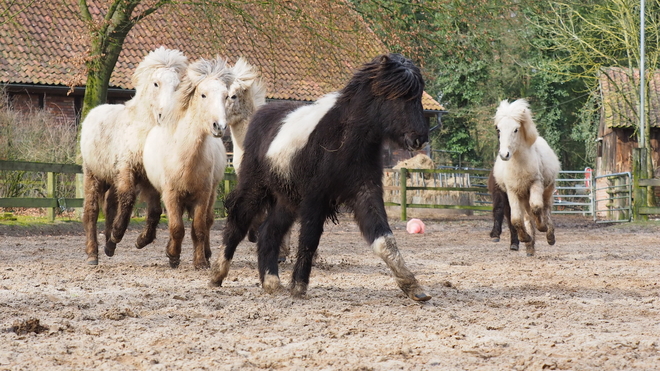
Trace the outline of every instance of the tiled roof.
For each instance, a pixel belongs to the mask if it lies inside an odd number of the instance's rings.
[[[192,60],[202,57],[212,57],[218,54],[234,61],[243,55],[251,64],[259,66],[268,86],[268,98],[312,101],[324,94],[342,88],[356,68],[379,54],[386,52],[386,48],[358,15],[338,2],[318,0],[294,0],[282,3],[294,11],[285,12],[280,5],[259,5],[236,2],[218,2],[224,5],[211,5],[206,9],[180,3],[163,7],[138,23],[129,33],[110,81],[110,86],[126,89],[132,88],[130,76],[139,62],[149,51],[161,46],[181,50]],[[84,85],[85,79],[82,62],[89,44],[84,25],[80,19],[77,0],[15,0],[7,15],[29,4],[28,8],[9,20],[0,17],[0,83],[17,83],[55,85]],[[422,103],[427,110],[445,110],[426,93]],[[91,0],[91,12],[99,21],[102,14],[96,5],[106,3],[101,0]],[[314,17],[301,17],[296,15],[297,8]]]
[[[606,127],[613,128],[636,128],[639,124],[639,120],[637,114],[639,103],[639,69],[634,69],[634,83],[630,82],[629,74],[627,69],[615,67],[611,67],[602,70],[599,79],[604,114],[603,118],[605,122]],[[647,100],[649,107],[649,113],[647,125],[654,127],[660,127],[660,72],[655,72],[652,79],[649,82],[649,90]]]

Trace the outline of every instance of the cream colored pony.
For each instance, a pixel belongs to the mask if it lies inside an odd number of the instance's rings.
[[[257,68],[247,63],[245,59],[241,57],[231,69],[236,80],[230,85],[226,107],[227,111],[227,123],[230,128],[233,148],[233,166],[238,174],[244,150],[243,145],[249,121],[253,113],[266,102],[266,88],[260,78]]]
[[[502,101],[497,110],[494,121],[499,135],[499,154],[494,166],[493,173],[498,184],[507,194],[511,209],[511,221],[517,232],[519,240],[526,243],[526,252],[528,256],[534,255],[535,251],[534,243],[535,229],[546,233],[547,242],[551,245],[555,244],[554,226],[551,216],[551,211],[555,186],[555,181],[560,170],[560,164],[556,155],[544,139],[539,136],[531,115],[528,102],[522,98],[511,103],[506,100]]]
[[[185,233],[182,215],[186,210],[193,219],[191,233],[194,249],[193,261],[195,268],[208,268],[211,255],[209,233],[214,220],[213,211],[218,185],[223,178],[226,165],[226,151],[221,138],[226,128],[226,114],[225,105],[228,98],[228,87],[233,81],[233,73],[227,66],[225,60],[218,58],[211,60],[201,59],[190,65],[175,98],[176,104],[160,126],[154,127],[149,133],[144,146],[143,160],[148,179],[161,194],[167,213],[170,237],[166,248],[171,268],[176,268],[180,263],[181,244]]]
[[[157,225],[161,214],[160,197],[147,180],[142,163],[142,150],[149,130],[156,125],[159,119],[173,104],[172,99],[187,66],[187,58],[179,51],[161,47],[148,54],[135,70],[132,80],[136,90],[135,96],[124,104],[106,104],[98,106],[90,111],[82,124],[80,142],[84,176],[84,200],[83,223],[86,234],[86,251],[88,264],[97,265],[98,261],[97,223],[99,211],[99,203],[104,199],[104,213],[106,218],[105,237],[106,241],[105,252],[108,256],[114,255],[115,247],[122,239],[132,213],[138,190],[147,201],[149,209],[145,229],[138,238],[135,247],[142,248],[154,240]]]

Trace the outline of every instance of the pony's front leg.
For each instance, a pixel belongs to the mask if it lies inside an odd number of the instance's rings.
[[[209,263],[206,257],[205,248],[209,235],[209,225],[207,220],[208,212],[208,204],[207,199],[205,196],[203,202],[197,202],[194,206],[192,211],[193,215],[193,220],[191,230],[191,236],[193,243],[193,264],[196,269],[209,269]]]
[[[411,271],[407,267],[399,251],[394,237],[387,221],[387,217],[381,194],[383,193],[373,189],[367,189],[360,192],[367,197],[361,197],[356,203],[354,207],[356,220],[364,237],[371,246],[374,252],[385,262],[392,272],[399,288],[411,299],[417,301],[426,301],[432,298],[426,294]]]
[[[223,281],[228,276],[229,267],[237,246],[245,237],[254,218],[262,214],[262,205],[258,205],[258,200],[262,200],[265,198],[249,190],[243,192],[241,188],[237,188],[228,195],[225,201],[227,212],[227,220],[223,231],[222,252],[211,266],[212,276],[210,286],[221,286]]]
[[[115,184],[118,208],[117,215],[114,219],[112,227],[112,233],[110,239],[114,251],[114,246],[122,240],[131,218],[135,203],[137,194],[135,173],[129,169],[123,169],[119,174],[115,180]]]
[[[530,188],[529,204],[531,209],[531,213],[534,217],[537,229],[542,232],[546,232],[548,227],[547,228],[544,206],[545,202],[544,201],[545,197],[543,185],[542,185],[541,181],[534,181]]]
[[[258,262],[258,268],[260,280],[264,289],[268,293],[273,293],[280,290],[281,286],[278,271],[278,261],[280,246],[284,237],[291,227],[295,219],[295,214],[280,204],[276,203],[273,208],[269,211],[266,219],[259,229],[259,237],[257,242]]]
[[[162,211],[159,193],[147,180],[140,185],[140,193],[147,204],[147,215],[144,229],[138,237],[135,244],[136,248],[140,249],[151,243],[155,240],[157,227],[159,222]]]
[[[526,252],[526,256],[534,256],[535,252],[535,233],[536,229],[533,220],[530,214],[526,212],[524,220],[525,224],[525,228],[530,232],[531,240],[525,242]]]
[[[185,233],[185,229],[183,221],[183,208],[182,203],[177,194],[171,190],[165,190],[163,193],[163,199],[167,214],[168,220],[169,234],[170,234],[166,250],[166,254],[169,259],[170,268],[177,268],[180,263],[181,246]]]
[[[519,240],[526,243],[532,241],[532,237],[528,233],[525,228],[524,216],[525,212],[523,204],[527,201],[525,200],[521,200],[515,193],[511,191],[507,191],[507,194],[510,206],[511,212],[511,216],[510,220],[517,233]]]
[[[84,192],[83,213],[82,220],[86,236],[86,246],[87,264],[92,265],[98,265],[98,249],[97,228],[97,224],[100,206],[99,203],[100,198],[103,193],[103,187],[101,183],[98,179],[87,172],[84,173]]]

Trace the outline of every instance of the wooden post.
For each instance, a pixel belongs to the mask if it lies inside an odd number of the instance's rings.
[[[51,172],[47,172],[47,187],[46,191],[47,195],[47,198],[53,199],[57,202],[56,190],[57,186],[56,182],[55,173]],[[56,211],[57,207],[47,208],[47,217],[50,222],[56,221],[55,220]]]
[[[401,212],[401,220],[406,222],[407,218],[407,212],[406,208],[407,204],[407,168],[400,168],[400,190],[401,194],[400,198]]]
[[[647,187],[640,186],[639,183],[640,179],[647,179],[647,159],[646,148],[633,148],[633,167],[632,172],[633,190],[633,220],[648,220],[648,216],[639,214],[640,207],[647,207]]]
[[[84,178],[82,173],[78,173],[76,174],[75,175],[75,197],[78,198],[84,199],[84,182],[83,180]],[[75,214],[78,218],[82,220],[83,212],[83,208],[76,208],[75,210]]]

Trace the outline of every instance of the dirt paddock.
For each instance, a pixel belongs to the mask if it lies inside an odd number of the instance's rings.
[[[133,225],[112,259],[102,255],[98,267],[85,266],[84,237],[79,223],[34,229],[0,226],[0,370],[218,370],[261,369],[386,370],[533,370],[550,369],[603,370],[660,369],[660,222],[596,225],[587,218],[557,216],[557,244],[549,247],[542,237],[535,257],[508,250],[507,233],[498,244],[488,238],[491,225],[488,216],[456,217],[427,221],[425,235],[407,235],[403,222],[391,222],[404,259],[433,298],[425,303],[412,302],[397,288],[385,264],[371,252],[351,220],[343,216],[339,225],[326,224],[306,299],[293,299],[286,293],[266,295],[258,285],[255,245],[245,241],[239,246],[227,282],[220,288],[208,288],[209,272],[193,270],[190,238],[186,236],[180,268],[170,269],[163,249],[167,239],[165,225],[161,225],[156,243],[141,250],[132,247],[138,232]],[[212,250],[217,257],[223,221],[217,221],[212,234]],[[290,261],[280,265],[283,283],[288,283],[292,265]]]

